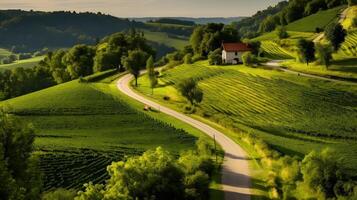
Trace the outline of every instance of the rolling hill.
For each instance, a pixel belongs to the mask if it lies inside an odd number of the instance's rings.
[[[35,154],[40,157],[40,167],[44,175],[45,190],[56,188],[68,188],[79,189],[85,183],[92,181],[96,183],[102,182],[108,178],[106,168],[111,162],[121,160],[128,156],[140,154],[146,150],[161,146],[177,155],[182,149],[189,149],[194,147],[196,136],[191,135],[181,129],[177,129],[170,125],[159,121],[148,115],[138,111],[136,107],[127,103],[127,99],[117,91],[115,85],[110,84],[112,77],[107,82],[95,83],[81,83],[77,80],[43,90],[6,101],[0,103],[0,106],[4,106],[9,109],[11,113],[20,119],[33,124],[36,129],[35,148]]]

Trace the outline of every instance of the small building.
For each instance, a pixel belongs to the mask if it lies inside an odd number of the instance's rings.
[[[222,55],[222,63],[225,64],[235,64],[242,63],[242,55],[246,52],[251,51],[251,49],[247,44],[243,43],[222,43],[222,50],[223,48]]]

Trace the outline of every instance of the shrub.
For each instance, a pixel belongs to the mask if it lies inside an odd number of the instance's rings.
[[[252,65],[257,64],[258,61],[256,57],[250,52],[247,52],[242,55],[243,64],[246,66],[254,66]]]
[[[187,64],[192,64],[192,54],[188,53],[190,54],[186,54],[184,57],[184,63]]]
[[[327,68],[330,64],[330,62],[332,58],[333,49],[332,46],[328,45],[316,44],[315,46],[317,54],[318,63],[321,64],[325,65]]]
[[[44,200],[72,200],[74,199],[76,195],[76,191],[72,190],[68,190],[60,188],[54,191],[47,192],[43,194],[41,199]]]
[[[222,52],[221,54],[222,50],[219,48],[215,50],[211,52],[210,51],[208,58],[210,66],[211,65],[218,65],[222,64]]]
[[[281,26],[277,28],[277,34],[279,38],[280,39],[284,39],[289,37],[289,35],[284,26]]]

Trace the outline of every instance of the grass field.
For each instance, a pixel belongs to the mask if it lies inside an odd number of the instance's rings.
[[[6,49],[0,48],[0,59],[4,57],[6,57],[12,54],[11,52]]]
[[[253,133],[262,138],[278,151],[291,155],[301,156],[314,149],[318,150],[328,147],[335,149],[337,153],[343,160],[345,166],[351,169],[351,173],[357,174],[357,160],[356,156],[357,150],[357,88],[353,85],[343,85],[284,73],[276,71],[250,68],[239,66],[220,67],[216,66],[208,66],[207,62],[199,62],[192,65],[182,65],[166,72],[160,77],[160,87],[155,89],[153,98],[159,101],[165,102],[162,97],[167,96],[171,99],[165,103],[182,110],[187,103],[177,92],[173,84],[177,83],[184,79],[193,78],[199,80],[199,85],[203,90],[204,98],[197,111],[200,116],[225,126]],[[144,76],[139,81],[140,85],[139,91],[148,95],[151,93]]]
[[[357,30],[349,32],[346,38],[344,43],[342,45],[338,53],[340,55],[350,57],[357,57]]]
[[[175,153],[193,148],[196,138],[200,133],[184,125],[178,125],[179,129],[157,120],[159,114],[153,113],[149,115],[138,111],[135,107],[125,102],[129,101],[119,93],[114,85],[105,82],[99,83],[79,83],[77,80],[70,82],[6,101],[0,104],[10,109],[12,113],[24,121],[33,123],[37,130],[35,142],[36,154],[40,155],[41,168],[45,175],[44,180],[46,190],[59,187],[79,189],[85,183],[90,181],[101,182],[107,178],[106,167],[113,161],[123,160],[127,156],[140,154],[145,150],[161,146]],[[190,131],[191,135],[183,130]]]
[[[173,47],[177,49],[182,49],[189,44],[188,39],[176,38],[171,37],[167,34],[162,32],[158,32],[144,31],[145,37],[147,39],[151,41],[157,42],[157,43],[166,45],[170,47]]]
[[[330,23],[337,20],[339,15],[345,8],[345,6],[342,7],[339,7],[319,12],[309,16],[296,21],[289,24],[286,27],[288,31],[313,32],[315,32],[317,28],[324,28]]]
[[[20,67],[25,68],[29,68],[33,67],[41,61],[44,57],[45,56],[40,56],[36,57],[28,59],[15,61],[14,63],[8,64],[0,64],[0,71],[2,70],[9,69],[9,70]]]

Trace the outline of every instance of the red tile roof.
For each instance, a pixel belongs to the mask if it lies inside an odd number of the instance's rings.
[[[235,52],[250,51],[252,50],[247,44],[243,43],[223,43],[222,46],[225,51],[230,52]]]

